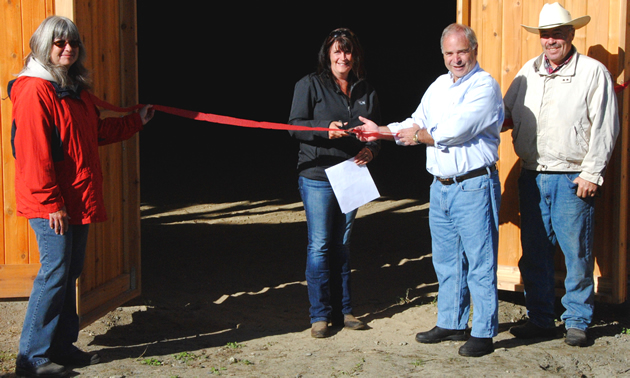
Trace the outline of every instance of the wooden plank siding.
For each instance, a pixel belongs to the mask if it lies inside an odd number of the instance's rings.
[[[2,1],[0,12],[4,27],[0,31],[4,46],[0,58],[0,77],[2,81],[0,92],[1,103],[0,108],[0,118],[2,122],[2,128],[0,145],[2,158],[1,173],[2,194],[1,198],[3,213],[0,222],[3,254],[0,255],[0,261],[4,264],[0,268],[0,290],[14,296],[29,296],[32,280],[36,274],[39,266],[39,255],[34,235],[26,219],[17,216],[15,206],[14,177],[14,166],[10,141],[11,129],[11,105],[8,95],[6,85],[21,69],[23,65],[23,59],[29,51],[28,40],[39,24],[47,15],[51,14],[53,6],[51,0],[39,0],[26,2]],[[4,288],[5,284],[10,286],[5,292]]]
[[[134,1],[122,0],[105,0],[97,2],[87,2],[71,0],[5,0],[0,3],[0,37],[4,43],[0,47],[0,91],[1,95],[0,118],[2,125],[0,144],[2,160],[0,171],[1,204],[4,211],[0,223],[0,298],[24,298],[29,296],[33,280],[39,267],[39,257],[35,237],[26,220],[15,213],[14,162],[10,145],[11,123],[11,106],[6,86],[22,68],[23,60],[29,51],[29,38],[44,18],[56,14],[72,18],[80,30],[88,55],[86,65],[92,73],[93,94],[119,107],[137,104],[136,10]],[[79,312],[85,325],[140,293],[140,239],[139,140],[137,135],[127,141],[99,148],[104,177],[105,202],[109,218],[107,222],[91,225],[84,272],[78,283],[79,299]],[[104,111],[102,115],[113,115]]]
[[[479,42],[479,64],[498,81],[504,93],[523,64],[542,52],[538,36],[524,30],[520,24],[536,26],[542,5],[555,1],[531,0],[458,0],[458,21],[472,27],[476,32]],[[614,303],[624,302],[627,295],[627,277],[628,265],[627,256],[628,214],[628,157],[629,139],[628,135],[629,89],[618,94],[622,130],[606,174],[601,197],[597,199],[595,224],[596,290],[598,300]],[[568,10],[574,18],[588,14],[592,21],[585,27],[577,30],[574,44],[579,51],[600,61],[608,67],[615,81],[620,84],[630,79],[627,68],[629,63],[625,53],[628,46],[628,11],[627,0],[559,0],[560,4]],[[499,281],[500,289],[511,290],[523,290],[517,262],[521,256],[517,180],[520,169],[518,158],[514,152],[510,132],[504,132],[502,136],[499,165],[503,196],[500,216]],[[564,266],[562,254],[556,253],[556,277],[558,294],[563,293]]]
[[[104,0],[97,2],[85,2],[73,0],[0,0],[0,103],[0,153],[2,160],[0,167],[0,204],[3,210],[0,228],[0,298],[28,297],[33,280],[37,272],[39,256],[34,235],[26,220],[15,213],[14,163],[10,147],[11,105],[5,85],[18,73],[29,50],[28,43],[30,36],[46,16],[59,13],[76,21],[89,54],[87,65],[93,72],[94,94],[116,105],[127,106],[137,103],[136,9],[134,0]],[[110,221],[91,227],[84,274],[79,281],[79,312],[85,325],[140,293],[139,144],[137,135],[125,143],[100,148],[105,181],[106,204]],[[537,25],[539,12],[546,0],[457,0],[457,20],[473,27],[477,33],[480,45],[479,63],[498,80],[504,93],[522,65],[541,52],[539,38],[521,28],[520,24]],[[598,199],[596,227],[596,271],[598,300],[616,303],[626,300],[627,292],[628,183],[630,88],[619,94],[622,129],[613,158],[608,169],[602,197]],[[589,25],[576,33],[575,44],[580,52],[593,56],[608,66],[618,84],[630,79],[626,54],[629,41],[627,0],[565,0],[560,2],[576,17],[588,14],[593,18]],[[517,264],[521,253],[517,187],[516,182],[519,172],[518,158],[513,151],[510,133],[502,133],[499,167],[503,190],[503,198],[501,211],[499,269],[500,288],[504,290],[523,290]],[[561,292],[563,273],[562,259],[557,255],[557,292]]]

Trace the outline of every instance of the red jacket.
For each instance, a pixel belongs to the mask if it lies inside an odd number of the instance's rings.
[[[85,224],[107,220],[103,197],[103,180],[98,151],[98,146],[128,139],[143,128],[140,116],[136,113],[120,118],[107,118],[101,121],[98,111],[86,91],[76,92],[61,89],[56,83],[37,77],[21,76],[11,84],[9,92],[13,105],[13,117],[12,140],[14,150],[16,174],[15,181],[17,209],[18,214],[27,218],[49,218],[49,214],[66,207],[70,224]]]

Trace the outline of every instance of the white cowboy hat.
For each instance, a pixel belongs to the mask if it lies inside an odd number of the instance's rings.
[[[584,26],[590,22],[591,17],[587,15],[572,20],[570,13],[557,2],[552,4],[545,4],[542,9],[539,16],[539,26],[535,27],[522,25],[528,32],[535,33],[539,33],[539,30],[556,28],[560,26],[571,25],[576,29],[578,29]]]

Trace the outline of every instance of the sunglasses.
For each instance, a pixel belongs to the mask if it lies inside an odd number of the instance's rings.
[[[53,42],[54,45],[59,48],[65,48],[65,46],[69,44],[72,48],[76,48],[80,47],[81,43],[79,40],[74,40],[70,41],[66,40],[57,40]]]
[[[341,37],[351,38],[352,37],[350,33],[345,31],[341,31],[337,30],[330,33],[329,38],[335,39]]]

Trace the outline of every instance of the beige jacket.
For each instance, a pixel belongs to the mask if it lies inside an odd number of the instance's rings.
[[[522,167],[530,170],[554,172],[581,172],[579,177],[601,186],[607,164],[613,151],[619,130],[617,99],[610,73],[603,64],[589,57],[576,52],[574,57],[556,73],[548,74],[544,67],[543,54],[526,63],[516,76],[504,98],[506,119],[512,118],[514,125],[512,134],[515,151],[521,159]]]

